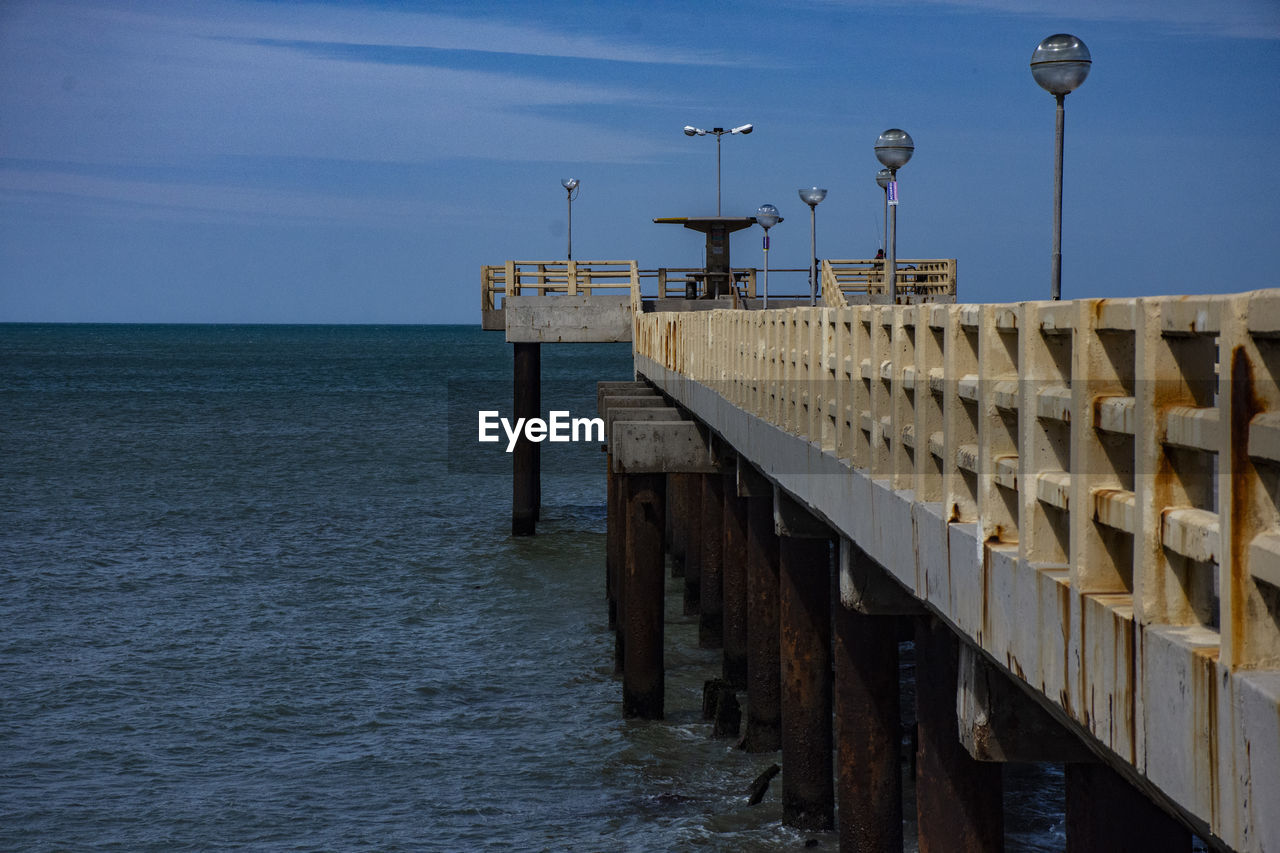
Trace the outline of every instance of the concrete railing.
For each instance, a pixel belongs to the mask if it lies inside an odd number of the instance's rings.
[[[913,594],[1032,690],[1057,717],[1195,823],[1238,851],[1280,848],[1280,363],[1280,289],[1234,295],[980,305],[943,304],[646,314],[635,317],[636,371],[658,385],[842,535],[852,539]]]
[[[502,265],[484,265],[481,269],[482,325],[486,328],[500,329],[504,326],[496,319],[507,298],[514,296],[541,296],[558,294],[572,296],[612,295],[627,296],[629,290],[639,290],[639,271],[634,260],[606,260],[584,261],[565,260],[547,261],[519,261],[511,260]]]
[[[889,300],[883,260],[828,260],[821,262],[821,289],[825,306],[838,308]],[[898,297],[901,303],[938,302],[955,302],[957,290],[956,259],[900,259],[896,261]]]

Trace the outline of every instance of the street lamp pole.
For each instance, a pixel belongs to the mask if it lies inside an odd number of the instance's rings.
[[[769,265],[768,261],[769,241],[769,229],[785,219],[778,214],[778,209],[774,205],[765,203],[759,207],[755,218],[757,223],[761,225],[765,232],[763,240],[764,271],[763,284],[763,300],[762,307],[768,309],[768,281]]]
[[[881,243],[880,250],[886,250],[885,241],[887,238],[889,211],[888,210],[888,185],[892,178],[892,173],[887,168],[883,168],[876,174],[876,183],[882,189],[884,197],[884,204],[883,215],[884,229],[881,236]]]
[[[914,143],[909,134],[900,129],[893,128],[882,133],[876,142],[875,151],[877,158],[890,173],[886,189],[886,204],[890,208],[887,238],[887,254],[885,265],[887,276],[890,304],[897,304],[896,245],[896,219],[898,199],[896,172],[911,159],[914,151]]]
[[[572,202],[576,196],[580,183],[579,179],[573,178],[566,178],[561,181],[562,186],[566,189],[567,193],[568,207],[568,234],[567,259],[572,261]]]
[[[1087,47],[1078,37],[1068,34],[1056,34],[1043,39],[1033,53],[1030,66],[1034,78],[1038,84],[1056,97],[1056,119],[1053,232],[1051,256],[1051,299],[1059,300],[1061,296],[1061,236],[1064,138],[1065,118],[1065,96],[1082,84],[1090,71],[1091,57]]]
[[[683,129],[685,136],[703,136],[714,133],[717,143],[717,217],[721,215],[721,137],[726,134],[750,134],[753,130],[753,124],[745,124],[730,129],[718,128],[707,130],[687,125]]]
[[[798,189],[799,197],[809,206],[811,214],[811,240],[810,263],[810,306],[816,306],[817,296],[816,226],[816,206],[827,196],[827,190],[816,187]]]

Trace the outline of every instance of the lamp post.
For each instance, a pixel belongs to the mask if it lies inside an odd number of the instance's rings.
[[[893,128],[882,133],[876,142],[875,151],[878,160],[890,173],[886,188],[886,204],[890,209],[888,222],[886,267],[890,304],[897,304],[896,250],[896,219],[898,199],[896,172],[911,159],[914,151],[914,143],[909,134],[900,129]]]
[[[810,286],[810,306],[816,306],[817,285],[816,254],[816,206],[827,196],[827,190],[815,187],[798,189],[799,198],[810,207],[811,217]]]
[[[1091,56],[1086,46],[1078,37],[1068,34],[1056,34],[1043,39],[1033,53],[1030,68],[1036,82],[1057,98],[1053,238],[1051,257],[1051,299],[1058,300],[1061,294],[1061,229],[1064,131],[1065,117],[1064,103],[1066,96],[1084,82],[1091,68]]]
[[[763,280],[763,308],[768,309],[768,279],[769,265],[768,261],[769,241],[769,229],[785,219],[778,214],[778,209],[774,205],[766,203],[759,207],[756,214],[756,222],[761,225],[765,232],[763,240],[764,275]]]
[[[561,184],[567,190],[568,208],[568,236],[567,259],[572,261],[572,202],[576,196],[580,181],[575,178],[566,178],[561,180]]]
[[[888,221],[888,185],[892,178],[892,174],[888,168],[883,168],[876,174],[876,183],[882,189],[884,196],[883,229],[881,245],[880,247],[882,251],[886,248],[884,242],[887,237]]]
[[[714,128],[710,130],[706,130],[687,125],[683,129],[685,136],[703,136],[714,133],[717,143],[717,216],[721,216],[721,163],[720,140],[724,134],[750,134],[753,130],[753,124],[745,124],[727,130],[722,128]]]

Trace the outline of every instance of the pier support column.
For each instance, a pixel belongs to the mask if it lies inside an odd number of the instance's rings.
[[[723,583],[723,518],[724,494],[722,473],[701,475],[702,483],[699,618],[699,644],[701,648],[717,649],[723,646],[724,590]]]
[[[663,657],[665,565],[664,535],[666,478],[661,474],[620,474],[626,505],[625,570],[622,617],[624,621],[623,711],[625,716],[660,720],[664,715],[665,674]]]
[[[779,588],[783,794],[783,824],[806,830],[831,830],[834,825],[834,793],[832,759],[832,678],[830,654],[831,626],[830,599],[831,583],[829,539],[785,536],[779,536]]]
[[[610,627],[614,632],[614,654],[615,674],[621,674],[625,667],[625,607],[627,552],[626,544],[628,508],[623,475],[614,473],[611,451],[608,455],[609,469],[607,484],[608,537],[607,542],[607,581],[609,600]]]
[[[974,853],[1003,850],[1002,770],[999,764],[980,762],[971,758],[958,736],[957,701],[959,641],[948,627],[935,617],[925,616],[916,618],[915,644],[918,738],[916,784],[917,818],[920,853]]]
[[[688,480],[694,475],[680,473],[669,473],[667,479],[667,489],[668,501],[667,508],[668,546],[671,559],[672,577],[682,579],[685,575],[685,565],[689,534]]]
[[[771,752],[781,748],[778,543],[773,520],[771,487],[768,496],[752,496],[748,498],[747,575],[748,609],[747,722],[743,747],[749,752]]]
[[[839,605],[833,605],[834,712],[836,723],[837,794],[840,849],[843,853],[874,853],[903,850],[902,820],[901,733],[899,667],[899,632],[903,613],[913,613],[917,607],[902,591],[893,592],[893,584],[864,552],[848,539],[841,539]]]
[[[1101,763],[1067,763],[1065,767],[1067,853],[1124,853],[1149,850],[1164,853],[1187,853],[1191,850],[1191,833],[1112,769]]]
[[[723,677],[736,689],[747,689],[747,500],[738,495],[736,469],[731,467],[722,475],[723,507],[722,583],[723,587]]]
[[[606,453],[606,594],[608,610],[608,625],[611,630],[617,629],[618,568],[622,554],[621,541],[623,515],[619,508],[618,487],[612,468],[612,453]]]
[[[704,477],[697,475],[685,475],[684,482],[685,495],[684,500],[686,516],[684,530],[686,539],[684,557],[684,615],[695,615],[699,613],[701,596],[701,573],[703,542],[702,514]]]
[[[513,479],[512,534],[519,536],[534,535],[540,510],[540,444],[526,440],[523,435],[517,442],[513,452]],[[513,343],[514,359],[514,373],[513,406],[515,418],[540,418],[540,343]]]
[[[621,485],[626,503],[624,577],[618,618],[624,627],[623,704],[624,716],[651,719],[662,719],[665,678],[663,667],[665,565],[666,497],[668,472],[679,471],[698,474],[719,473],[719,469],[708,453],[704,432],[691,421],[614,420],[610,434],[614,473]]]

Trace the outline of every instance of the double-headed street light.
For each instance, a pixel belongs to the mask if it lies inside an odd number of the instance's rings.
[[[890,209],[888,221],[886,269],[890,304],[897,304],[896,251],[896,218],[898,202],[896,172],[911,159],[914,151],[914,144],[910,135],[901,129],[893,128],[882,133],[876,142],[875,151],[877,158],[890,173],[886,188],[886,205]]]
[[[753,130],[753,124],[746,124],[726,130],[722,128],[714,128],[710,130],[706,130],[687,125],[683,129],[685,136],[703,136],[714,133],[717,143],[717,216],[721,216],[721,165],[720,138],[726,134],[750,134]]]
[[[1091,56],[1086,46],[1078,37],[1068,34],[1057,34],[1045,38],[1034,51],[1030,64],[1033,77],[1040,86],[1055,96],[1057,103],[1053,237],[1051,260],[1051,299],[1058,300],[1061,294],[1061,225],[1063,170],[1063,150],[1065,115],[1064,97],[1084,82],[1091,68]]]
[[[577,195],[577,191],[581,182],[575,178],[566,178],[561,180],[561,184],[567,190],[568,208],[568,236],[567,259],[572,261],[572,202]]]
[[[811,228],[810,275],[809,279],[810,287],[810,306],[815,306],[817,297],[816,224],[816,206],[827,196],[827,190],[816,187],[798,189],[799,197],[810,207],[811,215]]]
[[[784,220],[774,205],[766,203],[758,208],[755,219],[757,223],[761,225],[764,230],[763,249],[764,258],[763,297],[762,307],[768,309],[768,278],[769,266],[768,262],[769,240],[769,229]]]

